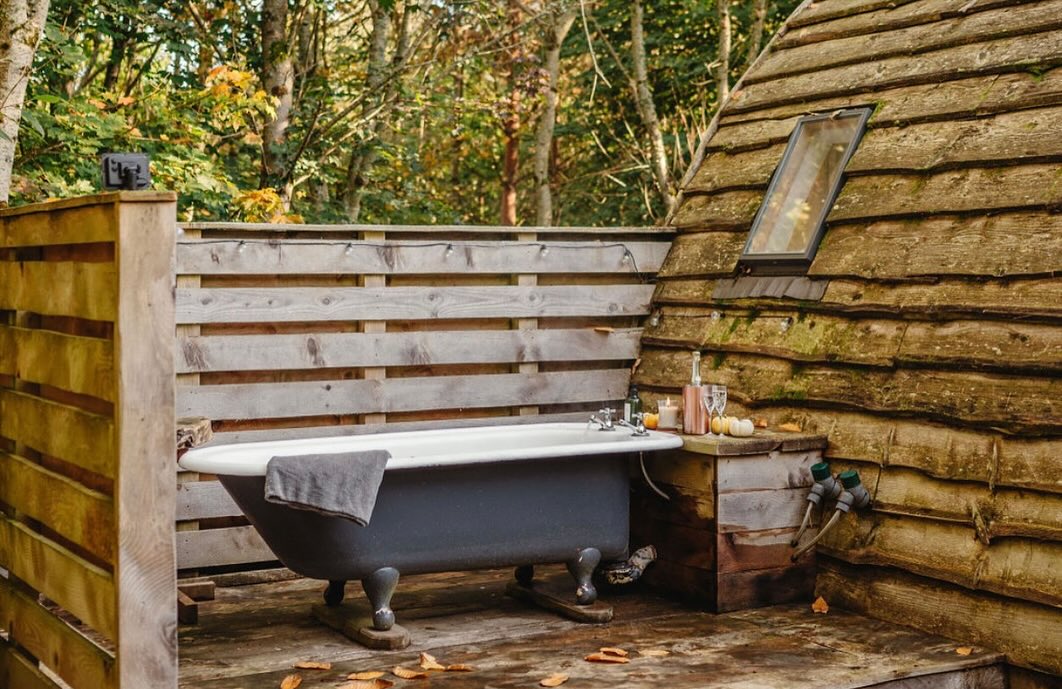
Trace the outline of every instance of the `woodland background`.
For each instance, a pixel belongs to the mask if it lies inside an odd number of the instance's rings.
[[[111,0],[0,0],[0,169],[0,203],[9,193],[11,205],[95,192],[99,183],[99,154],[109,151],[144,151],[152,157],[153,187],[178,191],[182,220],[544,225],[637,225],[657,223],[673,202],[676,186],[721,98],[798,0],[701,1],[691,0]],[[31,51],[26,68],[17,70],[19,42]]]

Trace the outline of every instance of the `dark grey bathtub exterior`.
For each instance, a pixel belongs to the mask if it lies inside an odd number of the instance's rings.
[[[577,581],[579,602],[591,602],[596,595],[589,578],[599,559],[618,560],[627,556],[629,525],[629,477],[627,453],[543,459],[516,460],[386,471],[369,525],[364,528],[351,521],[264,501],[264,476],[219,476],[221,482],[283,564],[300,575],[333,582],[331,603],[337,603],[335,587],[350,579],[362,579],[375,611],[386,610],[399,575],[566,562]],[[376,615],[376,628],[389,628],[393,614]]]

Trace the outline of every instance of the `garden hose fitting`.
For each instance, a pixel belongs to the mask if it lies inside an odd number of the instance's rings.
[[[823,500],[836,499],[841,493],[842,489],[841,485],[832,475],[828,463],[820,462],[811,466],[810,471],[815,482],[807,497],[808,505],[800,527],[796,535],[790,542],[791,547],[796,547],[809,526],[813,509],[817,505],[822,505]]]

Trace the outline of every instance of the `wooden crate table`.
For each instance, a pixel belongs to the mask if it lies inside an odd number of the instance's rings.
[[[826,436],[758,430],[749,438],[685,436],[682,449],[646,455],[646,470],[655,483],[672,497],[669,502],[654,494],[639,475],[634,481],[631,511],[631,548],[654,544],[659,558],[645,573],[646,584],[718,613],[789,602],[811,600],[815,582],[814,552],[792,562],[790,540],[796,533],[806,508],[806,496],[813,482],[809,467],[820,460],[827,441]]]

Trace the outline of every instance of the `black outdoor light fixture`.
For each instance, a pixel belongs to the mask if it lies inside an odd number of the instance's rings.
[[[150,169],[150,161],[147,155],[143,153],[106,153],[101,156],[102,172],[102,185],[105,190],[139,190],[148,188],[151,182]]]
[[[805,273],[811,264],[824,231],[824,223],[842,186],[844,169],[858,145],[873,109],[869,108],[853,108],[803,117],[798,121],[756,216],[739,263],[745,272],[792,275]]]

